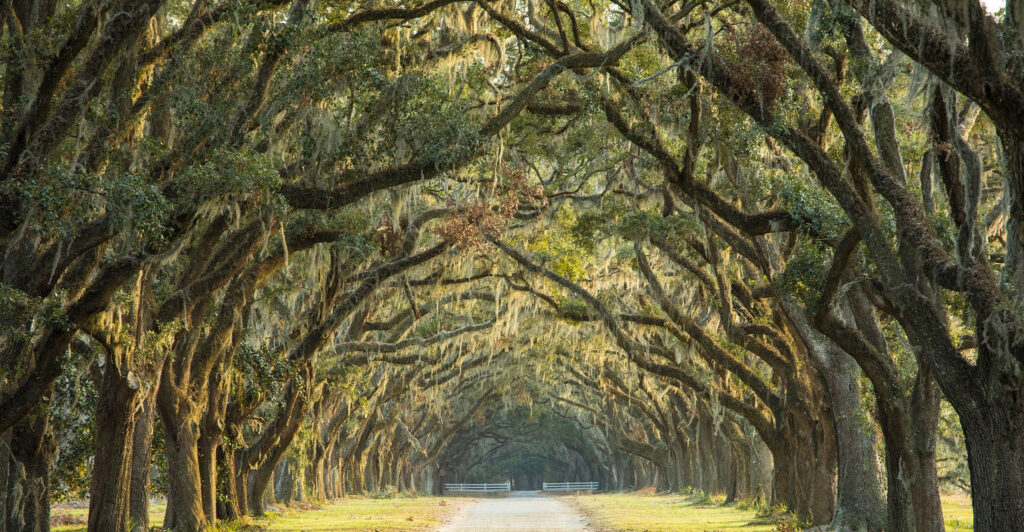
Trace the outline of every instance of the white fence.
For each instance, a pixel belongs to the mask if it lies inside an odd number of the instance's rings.
[[[488,483],[478,484],[450,483],[444,484],[444,490],[448,492],[476,492],[480,493],[485,492],[490,492],[511,491],[511,486],[510,481],[503,483]]]
[[[542,485],[544,491],[593,491],[599,489],[599,482],[573,482],[551,483],[544,482]]]

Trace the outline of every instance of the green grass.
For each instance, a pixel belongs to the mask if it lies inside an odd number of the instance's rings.
[[[657,495],[630,493],[574,496],[566,499],[588,515],[594,526],[603,531],[628,532],[702,532],[706,531],[737,532],[770,532],[776,530],[775,524],[757,520],[754,510],[742,510],[735,505],[724,507],[720,505],[721,499],[713,497],[702,505],[682,495]],[[973,516],[970,497],[966,496],[943,496],[943,512],[947,530],[951,532],[973,531]]]
[[[970,497],[965,495],[953,495],[951,496],[943,496],[943,515],[947,532],[956,532],[973,531],[973,511]]]
[[[360,531],[400,532],[429,529],[441,525],[443,516],[454,507],[453,503],[440,497],[426,497],[379,499],[353,497],[328,503],[319,509],[304,511],[286,511],[268,514],[267,518],[255,519],[248,524],[226,523],[220,528],[224,530],[255,531],[280,531],[327,532]]]
[[[628,532],[632,531],[659,532],[694,532],[712,530],[719,531],[772,532],[775,528],[773,524],[750,524],[755,518],[755,512],[737,509],[733,506],[723,507],[711,501],[706,505],[700,505],[690,501],[680,495],[645,495],[625,493],[576,496],[568,499],[590,517],[593,525],[603,530]]]
[[[438,497],[428,497],[377,499],[354,497],[331,502],[318,509],[306,509],[300,510],[285,508],[275,512],[269,512],[264,518],[247,518],[241,521],[220,523],[216,529],[223,532],[291,531],[316,532],[366,531],[397,532],[415,531],[434,528],[442,524],[442,519],[447,512],[456,508],[458,503]],[[74,508],[62,505],[54,508],[53,515],[64,515],[77,523],[52,527],[55,532],[78,532],[86,530],[87,508]],[[162,523],[165,504],[153,504],[150,513],[151,525],[158,528]]]
[[[88,507],[75,507],[65,504],[57,504],[52,507],[51,512],[52,517],[51,522],[67,522],[67,524],[54,524],[51,529],[54,532],[81,532],[87,530]],[[154,503],[150,505],[149,517],[151,527],[161,526],[166,508],[166,503]]]

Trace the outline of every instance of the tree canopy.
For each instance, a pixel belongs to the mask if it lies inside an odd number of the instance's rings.
[[[10,0],[0,13],[0,531],[47,531],[52,500],[89,498],[89,530],[148,530],[148,494],[167,494],[167,530],[204,531],[220,520],[263,513],[268,500],[324,500],[352,492],[439,491],[444,481],[513,479],[524,488],[546,480],[598,480],[608,488],[696,489],[782,504],[808,522],[838,530],[941,531],[940,488],[970,491],[978,531],[1022,530],[1024,514],[1024,3],[1010,0],[995,13],[977,0],[610,0],[433,0],[424,2],[280,0]]]

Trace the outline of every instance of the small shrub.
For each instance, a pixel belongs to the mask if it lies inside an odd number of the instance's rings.
[[[711,502],[711,496],[699,488],[687,487],[681,491],[681,494],[690,502],[697,505],[705,505]]]
[[[388,486],[384,488],[379,490],[375,490],[368,493],[369,497],[375,499],[392,499],[397,497],[399,492],[394,486]]]

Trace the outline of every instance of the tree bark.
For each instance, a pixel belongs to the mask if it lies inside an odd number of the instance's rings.
[[[1002,402],[993,401],[981,404],[973,415],[960,415],[967,446],[974,515],[974,528],[980,532],[1013,531],[1024,531],[1024,396],[1020,389],[1009,391],[1000,391]]]
[[[132,464],[130,487],[129,519],[133,524],[133,532],[148,532],[150,528],[149,519],[149,497],[151,477],[151,456],[155,415],[154,403],[156,390],[152,390],[143,400],[140,416],[136,424],[133,439]]]
[[[207,393],[208,401],[204,414],[197,447],[200,471],[202,506],[207,519],[211,525],[216,523],[217,515],[218,466],[216,460],[225,428],[230,380],[224,377],[226,368],[230,366],[233,357],[229,354],[218,366],[218,370],[211,372],[208,379]]]
[[[219,446],[219,434],[210,434],[203,430],[200,436],[197,447],[197,452],[200,480],[200,497],[204,513],[211,525],[216,521],[216,496],[217,478],[216,453]]]
[[[50,531],[49,471],[57,448],[44,409],[37,407],[33,413],[19,421],[8,435],[0,440],[0,445],[6,448],[0,455],[2,461],[0,475],[0,520],[0,529],[12,532],[46,532]]]
[[[878,532],[885,528],[884,507],[879,481],[878,458],[875,450],[873,432],[868,420],[861,418],[860,396],[857,379],[859,369],[853,359],[838,349],[829,349],[831,368],[822,373],[828,385],[835,425],[838,457],[838,478],[836,508],[830,527],[837,530],[862,530]]]
[[[817,422],[798,412],[790,412],[784,423],[788,428],[777,436],[769,445],[774,462],[773,485],[776,499],[786,504],[790,510],[807,519],[814,525],[828,524],[834,513],[834,494],[836,483],[836,461],[837,455],[834,433],[827,433],[834,429],[823,427]]]
[[[248,505],[251,515],[261,516],[265,513],[264,494],[273,477],[275,469],[287,450],[299,428],[304,414],[305,401],[299,398],[295,407],[290,414],[285,414],[285,423],[281,424],[281,433],[267,455],[257,467],[249,472],[248,479]]]
[[[168,470],[168,504],[164,528],[178,532],[198,532],[206,529],[209,524],[204,511],[201,496],[201,477],[198,450],[198,424],[194,421],[185,421],[177,430],[177,434],[173,436],[168,428],[166,447]]]
[[[217,519],[222,520],[239,519],[243,514],[237,506],[238,497],[235,488],[235,460],[233,452],[228,445],[222,445],[217,448],[216,458],[216,464],[219,470],[217,477],[217,491],[223,496],[217,500]]]
[[[885,528],[883,503],[877,466],[878,460],[873,437],[867,419],[862,418],[860,404],[861,396],[857,379],[861,374],[855,359],[811,325],[803,311],[786,302],[784,307],[803,337],[813,364],[822,378],[830,405],[835,435],[838,468],[837,474],[836,506],[830,527],[837,530],[857,530],[880,531]]]
[[[1024,285],[1024,141],[1016,140],[1011,136],[1000,133],[1000,138],[1003,146],[1006,188],[1005,193],[1007,214],[1006,229],[1006,256],[1001,280],[1005,286],[1016,287],[1020,291]]]
[[[91,479],[88,530],[92,532],[102,532],[114,530],[127,530],[129,526],[130,489],[132,474],[132,456],[136,423],[139,413],[139,403],[141,396],[138,383],[130,373],[123,375],[117,363],[123,354],[108,353],[108,359],[103,369],[96,410],[96,448]]]

